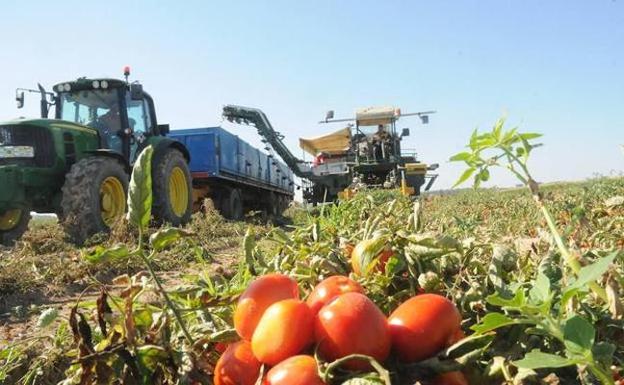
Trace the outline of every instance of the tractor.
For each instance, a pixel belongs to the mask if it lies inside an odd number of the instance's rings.
[[[48,92],[40,84],[37,89],[16,89],[17,108],[23,108],[26,93],[36,93],[40,95],[41,118],[16,120],[0,123],[0,243],[10,245],[27,230],[31,211],[42,213],[55,213],[70,239],[79,245],[95,233],[106,232],[125,215],[127,190],[133,164],[143,148],[151,145],[154,149],[152,161],[153,216],[156,223],[184,224],[190,220],[192,205],[192,182],[188,164],[190,160],[189,152],[182,143],[166,137],[169,130],[169,124],[158,124],[153,100],[139,82],[129,82],[130,70],[127,66],[124,70],[125,80],[106,78],[89,79],[84,77],[54,85],[53,92]],[[47,116],[54,110],[53,119]]]

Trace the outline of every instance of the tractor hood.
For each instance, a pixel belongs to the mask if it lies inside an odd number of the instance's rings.
[[[98,134],[96,129],[69,121],[67,121],[56,119],[47,119],[41,118],[29,119],[21,118],[9,121],[0,122],[0,126],[18,126],[30,127],[34,126],[52,129],[60,129],[80,132],[86,134],[91,134],[96,137]]]

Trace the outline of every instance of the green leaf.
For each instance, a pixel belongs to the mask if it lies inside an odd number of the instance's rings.
[[[472,335],[462,339],[445,350],[440,356],[443,360],[452,359],[460,361],[465,361],[462,357],[474,356],[479,352],[483,351],[488,348],[496,336],[494,332],[489,334]]]
[[[470,178],[472,175],[476,170],[474,167],[469,167],[471,168],[466,169],[452,187],[453,188],[454,188],[460,185]]]
[[[494,313],[489,313],[484,317],[482,318],[480,323],[472,326],[471,328],[476,334],[481,334],[497,329],[501,327],[518,323],[516,320],[512,319],[501,313],[493,312]]]
[[[612,364],[613,356],[616,350],[616,346],[610,343],[604,342],[597,342],[592,348],[592,353],[594,360],[598,361],[602,363],[607,367],[608,367]]]
[[[472,158],[472,154],[468,152],[462,152],[452,156],[452,157],[448,160],[452,162],[457,161],[462,161],[466,162]]]
[[[551,297],[551,284],[549,278],[541,272],[538,274],[533,286],[529,293],[531,298],[532,299],[537,301],[543,303],[550,301]]]
[[[125,244],[118,244],[114,246],[109,248],[99,245],[92,249],[88,251],[82,251],[82,257],[90,263],[101,263],[118,260],[125,258],[130,254],[129,250]]]
[[[489,303],[493,305],[507,308],[516,309],[526,305],[526,299],[525,295],[524,290],[520,289],[516,291],[516,292],[513,298],[509,299],[505,299],[498,294],[494,294],[487,297],[486,300]]]
[[[523,359],[517,361],[513,361],[512,364],[520,368],[532,369],[547,368],[558,368],[575,365],[575,361],[560,356],[542,352],[538,350],[532,350],[531,352],[527,353]]]
[[[589,351],[590,351],[594,343],[595,335],[595,330],[592,324],[584,318],[578,315],[574,315],[565,322],[564,329],[564,343],[567,349],[571,352],[578,355],[584,355]]]
[[[473,151],[477,149],[477,147],[478,137],[479,137],[477,129],[475,127],[475,129],[471,135],[469,142],[469,146]]]
[[[581,289],[585,287],[589,283],[595,281],[601,277],[608,269],[610,265],[617,256],[619,252],[615,252],[605,257],[600,259],[596,262],[590,265],[584,267],[580,270],[576,281],[571,285],[567,289],[567,290],[576,288]]]
[[[501,117],[496,123],[493,128],[492,135],[493,133],[493,138],[497,141],[495,142],[500,142],[501,138],[501,135],[505,120],[505,118]]]
[[[59,313],[59,311],[55,308],[49,308],[44,311],[41,314],[38,319],[37,323],[37,327],[40,328],[44,328],[48,326],[58,317]]]
[[[151,235],[149,241],[153,248],[158,251],[162,250],[182,238],[194,235],[193,232],[177,228],[166,228],[155,233]]]
[[[145,231],[148,227],[151,216],[152,198],[151,160],[153,153],[153,147],[150,145],[144,149],[138,157],[134,165],[130,182],[128,196],[128,212],[127,216],[130,223]]]
[[[542,137],[543,135],[539,133],[521,133],[517,135],[522,139],[527,140],[529,140],[537,138]]]
[[[158,367],[159,363],[163,363],[169,359],[169,355],[165,349],[159,346],[155,345],[143,345],[136,348],[136,354],[138,359],[141,366],[149,370],[150,371],[154,371]]]
[[[372,377],[367,378],[359,377],[349,379],[346,381],[341,383],[341,385],[375,385],[384,384],[383,380],[380,379],[376,377]]]

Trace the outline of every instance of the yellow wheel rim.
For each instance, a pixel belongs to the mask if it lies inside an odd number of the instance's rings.
[[[169,177],[169,198],[173,212],[176,216],[181,217],[186,213],[188,207],[189,201],[188,197],[189,193],[187,181],[185,174],[180,167],[174,167]]]
[[[12,229],[17,226],[21,218],[22,214],[22,209],[12,209],[0,214],[0,230],[7,231]]]
[[[122,184],[118,178],[110,176],[103,181],[100,187],[100,191],[101,213],[102,219],[107,226],[111,226],[124,215],[126,207],[126,199],[124,189]]]

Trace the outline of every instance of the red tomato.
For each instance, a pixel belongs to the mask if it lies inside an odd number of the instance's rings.
[[[318,367],[316,361],[313,357],[306,355],[299,355],[288,358],[269,370],[265,379],[262,385],[326,385],[319,376],[318,371]]]
[[[431,385],[470,385],[463,373],[459,371],[450,372],[438,375],[432,382]]]
[[[287,299],[275,303],[266,310],[257,326],[252,338],[252,351],[259,360],[270,365],[275,365],[287,358],[299,353],[312,342],[314,317],[309,308],[304,302],[292,299]]]
[[[240,341],[229,345],[217,362],[214,374],[214,385],[254,385],[259,375],[261,364],[254,356],[251,349],[251,344],[246,341]]]
[[[244,339],[250,341],[257,325],[265,310],[274,303],[286,299],[299,299],[298,287],[296,281],[289,277],[281,274],[268,274],[254,280],[243,293],[239,299],[234,315],[234,326],[239,336]]]
[[[434,294],[423,294],[411,298],[399,306],[390,316],[388,320],[393,348],[401,360],[407,362],[419,361],[432,356],[444,348],[457,332],[460,327],[461,316],[455,305],[444,297]]]
[[[391,342],[386,318],[373,302],[363,294],[351,292],[339,296],[322,308],[316,317],[315,324],[315,338],[318,345],[318,350],[324,358],[330,361],[352,354],[362,354],[371,356],[381,362],[388,357]],[[357,361],[352,361],[344,366],[354,369],[368,369],[368,363]]]
[[[227,343],[221,342],[217,342],[214,347],[215,351],[216,351],[219,353],[223,353],[227,348],[229,344]]]
[[[364,294],[364,290],[360,284],[353,280],[345,276],[332,276],[319,283],[309,295],[306,302],[314,314],[317,314],[319,310],[333,299],[339,295],[350,292],[356,292]]]
[[[351,252],[351,263],[353,272],[357,275],[366,275],[373,271],[379,272],[383,273],[388,260],[393,254],[392,250],[385,244],[385,240],[379,238],[360,241]]]

